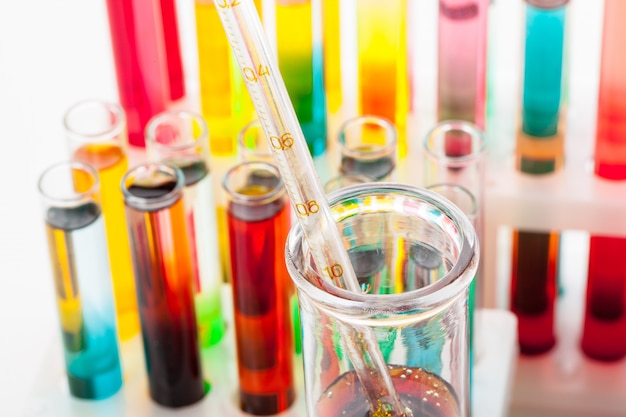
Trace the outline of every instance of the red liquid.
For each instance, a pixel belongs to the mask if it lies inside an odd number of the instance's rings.
[[[171,206],[152,212],[143,212],[127,207],[127,214],[133,251],[133,261],[145,357],[151,398],[156,402],[167,407],[179,407],[195,403],[204,397],[205,386],[202,374],[194,304],[191,262],[182,198]],[[132,194],[146,198],[156,198],[171,191],[174,183],[170,182],[157,187],[130,186],[129,190]]]
[[[160,13],[160,8],[156,0],[107,0],[108,17],[117,81],[119,100],[126,113],[130,145],[144,147],[144,127],[151,117],[165,110],[168,96],[166,65],[162,22],[156,18]]]
[[[626,356],[626,322],[624,316],[626,269],[626,239],[592,236],[590,240],[590,247],[585,317],[582,339],[582,349],[587,356],[600,360],[617,360]],[[623,52],[626,45],[626,40],[623,35],[623,20],[626,16],[626,3],[621,0],[606,0],[604,13],[602,53],[601,58],[596,140],[595,145],[595,172],[599,177],[615,180],[626,180],[626,102],[622,99],[626,93],[626,56]]]
[[[279,413],[289,407],[294,400],[293,377],[293,328],[291,322],[289,298],[292,290],[284,259],[284,249],[289,226],[289,210],[283,199],[255,206],[247,206],[231,201],[228,212],[235,326],[237,345],[241,408],[245,412],[262,415]],[[256,192],[238,191],[243,194],[263,194]],[[264,189],[268,188],[256,185],[249,188]]]
[[[617,360],[623,358],[626,354],[626,316],[623,311],[626,298],[625,284],[626,274],[626,239],[596,236],[592,236],[590,241],[589,264],[585,316],[582,341],[583,352],[589,357],[600,360]]]
[[[558,233],[543,233],[519,231],[515,231],[513,237],[513,255],[511,293],[511,309],[516,315],[518,319],[518,336],[520,349],[523,354],[539,354],[549,350],[555,345],[554,324],[554,308],[556,292],[556,267],[558,251]]]
[[[167,63],[169,83],[169,92],[171,100],[176,100],[182,98],[185,94],[185,90],[184,75],[181,54],[176,7],[175,0],[160,0],[161,6],[161,13],[164,35]]]
[[[452,387],[438,376],[419,368],[401,367],[390,366],[390,375],[404,405],[413,411],[413,417],[459,417],[461,413],[456,395]],[[362,390],[361,385],[354,372],[349,372],[344,374],[325,390],[316,406],[317,415],[321,417],[371,417],[369,407]],[[385,416],[389,414],[383,413],[379,415]]]

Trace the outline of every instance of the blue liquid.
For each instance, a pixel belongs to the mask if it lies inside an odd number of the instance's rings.
[[[59,308],[61,317],[67,375],[70,391],[73,396],[86,399],[102,399],[113,395],[122,386],[122,375],[118,348],[114,305],[111,279],[103,220],[98,208],[92,203],[77,208],[69,209],[49,209],[47,227],[53,265],[57,261],[54,270]],[[73,323],[77,326],[64,327],[68,312],[61,307],[67,303],[69,298],[78,299],[80,304],[80,311],[71,317],[80,319]],[[57,265],[67,265],[70,277],[66,281],[61,274],[61,269]],[[62,283],[70,281],[72,288],[64,288]],[[57,238],[63,236],[62,240]]]
[[[562,92],[562,83],[565,16],[566,6],[550,9],[542,9],[526,4],[526,32],[524,70],[522,128],[523,132],[529,135],[539,137],[548,137],[553,136],[557,133]]]

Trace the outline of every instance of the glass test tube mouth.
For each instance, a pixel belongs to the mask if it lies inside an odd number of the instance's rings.
[[[268,145],[265,133],[259,120],[258,119],[250,122],[238,133],[238,143],[240,152],[243,160],[257,160],[271,163],[274,159],[273,155]]]
[[[375,182],[375,180],[365,175],[359,174],[342,174],[334,177],[327,181],[324,187],[325,192],[329,193],[351,185],[362,184],[371,182]]]
[[[181,198],[184,184],[184,177],[182,171],[178,168],[171,165],[155,163],[146,163],[130,169],[123,177],[121,183],[122,192],[124,197],[125,204],[139,211],[157,211],[168,207],[172,205]]]
[[[247,161],[239,164],[231,168],[225,175],[223,181],[223,187],[231,200],[241,205],[256,206],[268,204],[284,196],[286,192],[283,181],[279,173],[278,168],[271,164],[263,162],[251,161]]]
[[[432,184],[426,187],[426,189],[435,192],[448,200],[459,208],[468,218],[473,225],[475,223],[478,212],[478,204],[475,196],[466,188],[460,185],[451,183],[435,183],[437,184]]]
[[[64,117],[63,122],[66,132],[73,141],[77,141],[83,143],[97,143],[117,138],[122,134],[126,124],[126,117],[124,111],[119,105],[94,99],[89,99],[77,103],[68,109]]]
[[[38,180],[38,190],[46,205],[58,207],[75,207],[95,200],[99,189],[99,178],[96,170],[92,165],[77,161],[65,161],[54,164],[43,171]]]
[[[351,186],[329,194],[329,200],[333,215],[342,232],[345,244],[349,245],[357,227],[368,228],[366,217],[375,214],[391,215],[388,220],[384,220],[384,227],[391,231],[403,228],[410,232],[400,235],[391,235],[390,241],[415,241],[419,244],[421,239],[432,240],[440,253],[448,254],[447,267],[431,282],[412,287],[407,285],[395,293],[371,294],[350,292],[333,286],[318,283],[327,281],[314,268],[302,230],[299,225],[293,227],[288,237],[286,248],[286,263],[293,281],[299,290],[305,293],[327,309],[338,312],[347,312],[353,317],[360,317],[365,320],[380,315],[398,315],[398,311],[407,312],[423,311],[444,306],[468,288],[477,269],[479,257],[477,240],[474,229],[466,215],[457,207],[434,192],[404,184],[388,183],[376,183]],[[367,232],[371,236],[376,236],[378,232],[374,229]],[[359,215],[363,217],[362,224],[357,224]],[[428,255],[429,251],[422,251],[422,255]],[[404,258],[409,258],[408,251]]]
[[[397,132],[393,123],[386,119],[381,117],[370,115],[363,115],[349,119],[341,126],[339,136],[339,142],[341,153],[345,156],[360,159],[375,159],[393,153],[397,145]],[[354,146],[349,138],[358,128],[362,133],[368,128],[372,130],[371,136],[383,137],[385,141],[376,141],[370,144],[365,141],[359,141],[358,145]],[[361,138],[365,135],[361,134],[356,137]]]
[[[563,6],[569,3],[570,0],[526,0],[527,3],[532,6],[535,7],[543,9],[549,9],[558,8]]]
[[[447,166],[460,168],[477,159],[486,151],[486,142],[483,131],[472,123],[461,120],[446,120],[437,124],[429,131],[424,140],[424,147],[427,157],[432,160],[441,161],[445,160]]]
[[[187,111],[167,111],[158,114],[151,119],[146,126],[146,138],[147,142],[150,146],[149,152],[154,152],[166,155],[169,153],[179,153],[188,150],[193,154],[203,153],[208,144],[209,130],[205,120],[199,115],[195,113]]]

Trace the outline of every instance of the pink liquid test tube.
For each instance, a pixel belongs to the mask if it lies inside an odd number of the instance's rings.
[[[169,95],[163,26],[161,19],[161,7],[158,0],[107,0],[108,19],[117,81],[119,100],[126,113],[129,139],[130,145],[144,147],[144,128],[151,117],[165,110]]]
[[[438,120],[464,120],[475,124],[483,130],[485,126],[486,78],[487,19],[489,0],[439,0],[438,45]]]
[[[618,360],[626,356],[626,261],[626,239],[622,237],[596,236],[591,235],[590,246],[585,315],[582,339],[582,351],[589,357],[599,360],[609,361]],[[598,103],[595,148],[595,173],[598,177],[610,180],[626,180],[626,102],[623,98],[626,93],[626,56],[624,52],[626,41],[624,34],[623,23],[626,16],[626,3],[622,0],[605,0]],[[623,219],[612,219],[617,222]]]
[[[163,28],[166,56],[168,74],[169,88],[169,98],[174,101],[184,97],[185,93],[185,85],[183,64],[182,60],[176,4],[176,0],[161,0],[161,17]]]

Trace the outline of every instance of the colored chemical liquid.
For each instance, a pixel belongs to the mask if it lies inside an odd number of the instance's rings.
[[[171,161],[183,171],[185,182],[185,186],[183,190],[184,198],[187,204],[186,211],[188,232],[194,277],[196,313],[199,329],[200,346],[205,347],[212,346],[221,339],[225,331],[225,324],[221,311],[221,288],[223,272],[218,258],[217,223],[211,176],[204,161],[195,158],[185,161]]]
[[[184,75],[181,54],[176,6],[175,0],[160,0],[161,10],[161,17],[163,28],[168,74],[169,86],[169,99],[174,100],[182,98],[185,94],[185,88]]]
[[[74,397],[89,399],[100,399],[108,397],[118,391],[122,384],[122,379],[117,342],[114,306],[103,221],[99,207],[93,203],[88,203],[72,208],[49,208],[46,214],[46,229],[53,268],[58,309],[62,332],[67,373],[70,391]]]
[[[523,102],[522,129],[524,133],[537,137],[549,137],[557,134],[559,121],[562,91],[563,62],[566,6],[550,9],[544,9],[526,3],[526,31],[523,90]]]
[[[324,63],[324,80],[327,94],[328,108],[330,112],[335,112],[339,110],[343,100],[341,72],[341,38],[340,0],[325,0],[322,5],[323,9]]]
[[[397,390],[404,405],[412,411],[414,417],[455,417],[461,415],[455,392],[449,384],[436,375],[419,368],[391,366],[389,368],[393,383]],[[316,404],[318,415],[326,417],[383,417],[392,415],[380,408],[371,413],[360,382],[353,371],[342,375],[330,386],[326,389]]]
[[[165,110],[168,97],[168,82],[162,22],[158,17],[160,10],[156,1],[132,0],[123,1],[107,0],[108,18],[115,65],[119,100],[126,113],[130,145],[144,147],[144,128],[151,117]]]
[[[393,157],[387,156],[379,158],[367,159],[369,158],[357,158],[346,156],[342,156],[340,170],[343,175],[354,174],[363,175],[378,181],[382,181],[389,178],[395,167],[395,162]],[[356,152],[362,152],[367,154],[367,152],[372,150],[372,148],[368,146],[363,146],[354,150]]]
[[[511,295],[511,309],[518,317],[518,336],[521,353],[534,354],[542,353],[552,348],[555,343],[554,326],[554,304],[556,293],[556,262],[558,254],[558,234],[520,231],[514,232]]]
[[[198,46],[198,59],[200,83],[200,98],[202,114],[210,127],[211,138],[209,142],[211,154],[225,156],[236,154],[236,138],[238,133],[253,117],[254,109],[239,69],[231,53],[231,49],[213,0],[195,0],[196,31]],[[254,2],[260,12],[258,0]]]
[[[243,411],[254,414],[274,414],[284,410],[294,401],[293,358],[293,338],[290,308],[291,285],[284,261],[284,248],[289,226],[289,209],[283,198],[255,206],[230,201],[228,215],[232,269],[232,282],[241,407]],[[250,183],[236,192],[248,196],[261,196],[272,190],[251,177]]]
[[[276,30],[279,68],[312,157],[321,155],[326,149],[327,124],[326,115],[326,99],[324,81],[323,52],[319,30],[315,25],[313,10],[319,0],[292,1],[288,0],[278,0],[276,6]]]
[[[73,158],[91,165],[97,169],[100,182],[101,207],[105,217],[106,240],[108,244],[108,250],[118,324],[119,336],[121,340],[127,340],[139,333],[139,322],[130,247],[128,238],[123,198],[120,188],[120,182],[128,167],[127,158],[122,148],[117,144],[91,144],[83,145],[74,152]],[[75,177],[76,184],[80,186],[80,177]]]
[[[485,120],[486,68],[486,38],[488,0],[470,1],[440,0],[439,17],[438,96],[438,120],[466,120],[484,129]]]
[[[406,0],[388,0],[383,3],[378,0],[359,0],[357,10],[358,74],[358,114],[368,114],[386,118],[392,122],[398,130],[398,143],[400,155],[404,155],[406,151],[406,116],[409,111],[409,91],[408,84],[406,38],[406,23],[407,9]]]
[[[613,237],[591,236],[590,245],[586,303],[584,326],[581,343],[583,351],[587,356],[600,360],[618,360],[626,355],[626,341],[623,336],[626,332],[626,318],[624,314],[626,275],[626,239]],[[623,53],[625,44],[623,34],[623,20],[626,15],[626,3],[614,0],[607,0],[605,4],[604,12],[597,123],[594,158],[596,176],[613,180],[626,180],[626,103],[621,99],[626,91],[626,81],[623,76],[626,66],[626,57]]]
[[[626,335],[625,290],[626,260],[624,256],[626,252],[626,239],[597,236],[590,236],[589,269],[587,287],[586,305],[582,343],[582,348],[587,356],[600,360],[612,361],[622,359],[626,354],[626,339],[622,336]]]
[[[171,205],[154,211],[144,212],[127,207],[127,213],[134,253],[134,264],[145,357],[151,398],[156,402],[167,407],[180,407],[197,402],[204,396],[205,386],[202,375],[194,301],[193,276],[183,201],[179,199]],[[127,189],[130,193],[140,198],[157,199],[171,192],[176,185],[172,180],[153,184],[134,184]]]

